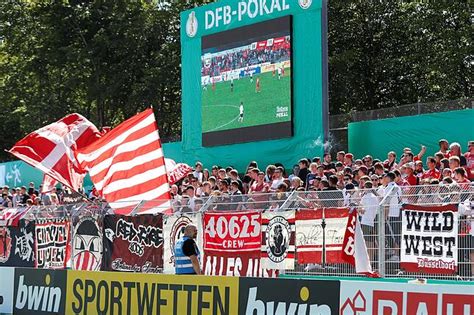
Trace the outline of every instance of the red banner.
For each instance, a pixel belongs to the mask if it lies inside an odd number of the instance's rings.
[[[323,234],[325,237],[325,245],[326,263],[332,264],[344,262],[341,256],[342,245],[349,212],[348,208],[323,208],[325,209],[305,210],[301,210],[296,213],[296,239],[298,264],[315,263],[322,264],[323,242]]]
[[[204,233],[204,250],[229,251],[249,251],[260,250],[261,238],[260,240],[261,226],[261,214],[256,211],[249,211],[247,212],[233,212],[229,213],[213,212],[205,213],[203,220]]]
[[[207,275],[251,276],[260,276],[262,272],[259,264],[261,241],[261,214],[256,211],[247,211],[245,212],[211,212],[205,213],[203,217],[204,239],[204,258],[203,269]]]

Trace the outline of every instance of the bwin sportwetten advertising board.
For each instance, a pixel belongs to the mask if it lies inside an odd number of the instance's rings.
[[[400,282],[368,281],[355,280],[351,281],[295,279],[278,279],[211,276],[185,276],[115,272],[97,272],[62,270],[45,270],[1,267],[0,272],[2,283],[0,287],[0,313],[5,314],[175,314],[229,315],[246,314],[266,315],[271,314],[325,315],[336,314],[442,314],[471,315],[474,310],[474,285],[466,283],[450,284],[433,284],[419,285]]]

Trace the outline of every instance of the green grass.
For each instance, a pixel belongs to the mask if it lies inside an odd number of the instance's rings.
[[[278,75],[273,76],[272,72],[268,72],[263,74],[255,75],[252,83],[249,77],[238,80],[234,80],[234,89],[231,93],[230,85],[230,81],[217,83],[214,91],[210,84],[207,89],[202,89],[202,132],[220,131],[245,127],[291,121],[291,80],[290,69],[285,69],[285,76],[278,80]],[[282,107],[288,107],[288,117],[277,117],[277,106]],[[239,106],[241,101],[243,101],[244,107],[244,122],[238,122],[239,110]],[[255,88],[256,77],[260,78],[261,93],[256,93]]]

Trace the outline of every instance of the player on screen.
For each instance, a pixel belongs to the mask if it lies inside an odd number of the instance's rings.
[[[239,112],[240,112],[238,120],[239,122],[243,122],[244,118],[244,110],[243,101],[241,101],[239,108]]]
[[[278,80],[280,80],[282,75],[282,69],[280,66],[278,69]]]
[[[234,88],[234,82],[233,78],[231,78],[230,85],[230,91],[233,92]]]
[[[250,82],[253,83],[253,73],[250,73]]]
[[[261,92],[260,83],[260,78],[257,77],[256,80],[256,87],[255,89],[256,93],[260,93]]]

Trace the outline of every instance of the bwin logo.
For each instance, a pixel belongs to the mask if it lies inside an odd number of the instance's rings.
[[[57,313],[59,311],[62,293],[60,287],[49,287],[51,280],[49,273],[45,278],[45,282],[46,286],[40,286],[28,285],[24,283],[24,275],[19,277],[18,289],[16,299],[16,303],[15,307],[18,309],[24,309],[25,307],[29,310],[53,312]]]
[[[331,310],[328,305],[324,305],[301,303],[303,304],[270,301],[266,303],[257,299],[257,287],[253,287],[249,289],[249,293],[246,310],[245,314],[250,314],[265,315],[279,315],[294,314],[303,315],[307,314],[312,315],[331,315]],[[308,287],[302,287],[300,291],[300,298],[302,302],[308,301],[310,294]]]

